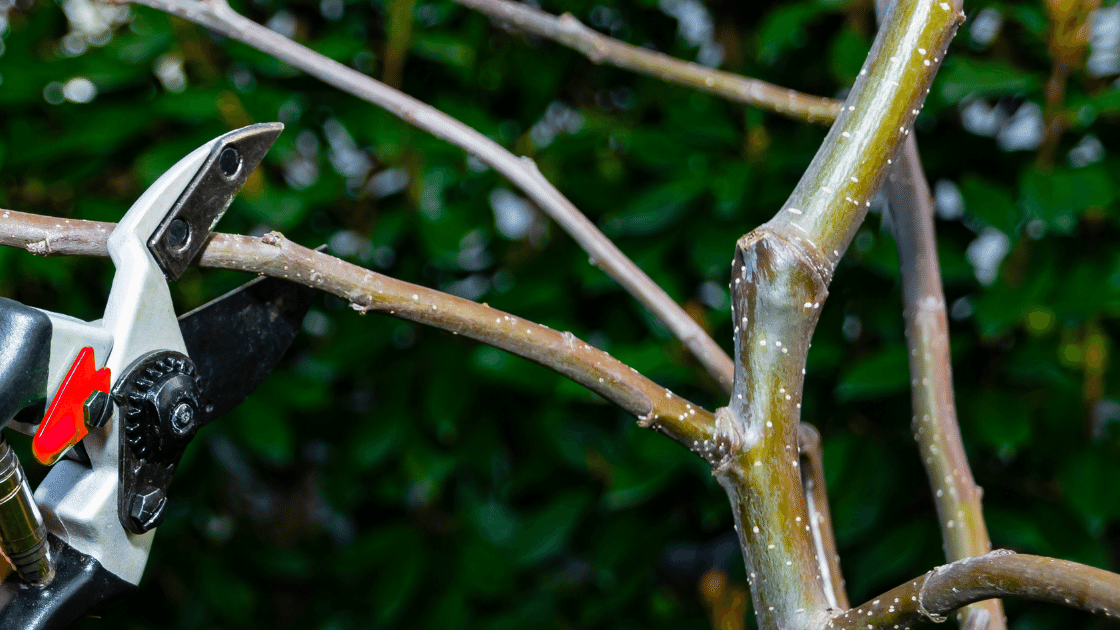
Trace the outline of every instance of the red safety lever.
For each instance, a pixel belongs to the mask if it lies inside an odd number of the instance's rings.
[[[66,451],[84,438],[88,433],[84,406],[95,390],[108,393],[110,385],[110,368],[95,369],[94,353],[92,347],[84,347],[80,351],[57,391],[32,441],[32,451],[37,460],[46,465],[54,464]]]

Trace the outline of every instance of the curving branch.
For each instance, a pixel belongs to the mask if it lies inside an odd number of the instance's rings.
[[[506,177],[574,238],[596,264],[655,315],[690,351],[713,377],[727,390],[731,385],[733,368],[730,360],[720,347],[664,290],[655,283],[543,176],[531,158],[516,156],[489,138],[447,114],[289,39],[235,12],[225,0],[130,0],[136,3],[175,15],[247,44],[335,87],[382,108],[405,121],[469,152]]]
[[[1097,568],[1069,561],[1029,555],[1021,555],[1003,550],[961,560],[939,567],[868,602],[830,620],[825,627],[838,630],[862,630],[873,628],[902,630],[944,621],[947,615],[965,605],[997,597],[1016,597],[1077,608],[1114,619],[1120,618],[1120,576]],[[980,618],[988,611],[980,611]]]
[[[568,12],[558,17],[527,5],[509,0],[453,0],[462,5],[488,15],[496,21],[508,23],[527,33],[549,39],[578,51],[597,64],[604,63],[721,96],[729,100],[772,111],[797,119],[829,125],[836,118],[842,106],[841,101],[806,94],[758,80],[680,60],[665,54],[622,42],[590,29]]]
[[[647,379],[628,366],[566,332],[561,332],[477,303],[385,276],[291,242],[275,231],[260,238],[214,233],[196,261],[200,266],[236,270],[288,279],[345,298],[358,313],[377,312],[441,329],[486,343],[549,368],[596,392],[638,418],[642,426],[655,429],[693,450],[714,435],[714,418],[711,413]],[[107,240],[116,224],[72,219],[68,220],[0,209],[0,245],[18,247],[39,255],[108,256]]]

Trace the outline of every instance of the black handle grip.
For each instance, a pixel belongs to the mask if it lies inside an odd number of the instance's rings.
[[[9,299],[0,298],[0,429],[19,411],[46,395],[50,351],[53,327],[50,319],[44,312]]]

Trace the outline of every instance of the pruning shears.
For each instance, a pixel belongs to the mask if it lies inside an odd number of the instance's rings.
[[[220,136],[189,154],[160,177],[130,208],[107,240],[115,271],[103,318],[92,323],[0,298],[0,425],[32,436],[32,455],[52,468],[33,494],[16,454],[0,433],[0,550],[13,568],[0,585],[0,628],[7,630],[62,630],[97,605],[136,588],[144,570],[156,528],[164,517],[170,480],[186,448],[199,429],[231,410],[255,389],[281,358],[300,328],[314,291],[298,284],[262,277],[181,317],[176,317],[167,282],[176,280],[204,246],[215,225],[283,129],[277,122],[249,126]]]

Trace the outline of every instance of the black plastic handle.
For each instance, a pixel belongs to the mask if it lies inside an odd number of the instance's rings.
[[[46,395],[49,361],[53,327],[50,319],[44,312],[9,299],[0,298],[0,428],[6,425],[17,412]]]

